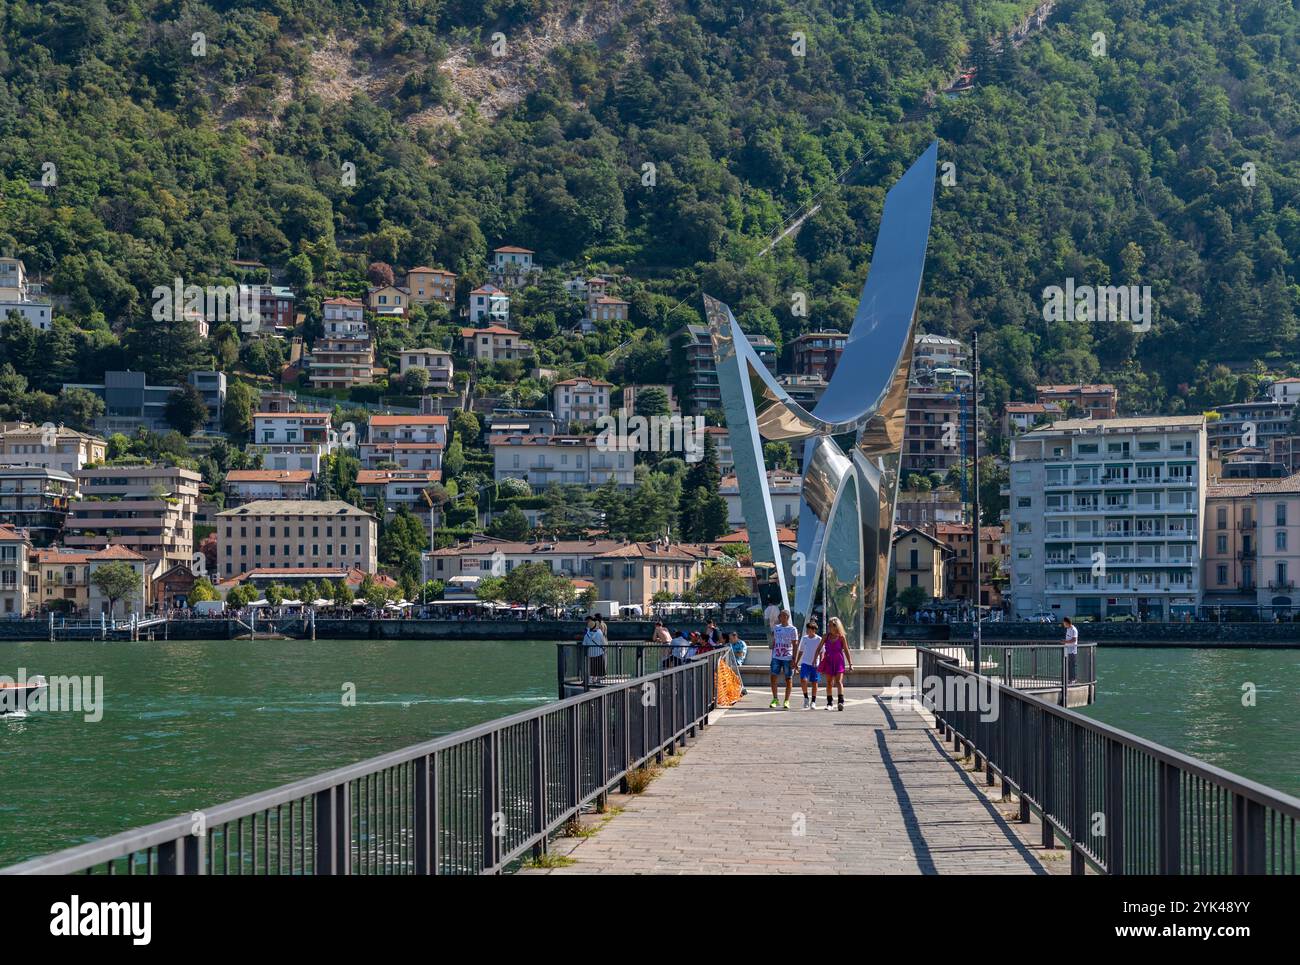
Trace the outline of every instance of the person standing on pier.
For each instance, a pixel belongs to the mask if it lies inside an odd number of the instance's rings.
[[[1067,671],[1069,683],[1074,683],[1077,676],[1078,631],[1070,617],[1062,617],[1062,623],[1064,630],[1064,643],[1068,666]]]
[[[817,667],[817,656],[821,649],[823,639],[817,634],[818,626],[815,621],[808,621],[804,634],[799,643],[799,675],[803,697],[803,709],[807,710],[816,708],[819,673]],[[808,690],[811,682],[811,698]]]
[[[790,613],[783,609],[779,611],[777,622],[772,628],[772,640],[770,670],[770,680],[773,699],[769,706],[775,709],[778,705],[778,676],[784,676],[785,682],[784,708],[788,710],[792,686],[794,650],[799,631],[790,622]]]
[[[596,682],[605,674],[605,647],[607,643],[607,639],[597,615],[593,614],[587,617],[587,628],[583,639],[583,643],[588,660],[589,681]]]
[[[844,711],[844,675],[847,669],[853,669],[843,626],[839,618],[833,616],[828,622],[828,629],[819,651],[821,655],[818,667],[826,676],[827,710],[832,709],[832,689],[838,689],[838,711]]]

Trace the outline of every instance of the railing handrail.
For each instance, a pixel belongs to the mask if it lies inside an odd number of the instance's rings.
[[[646,682],[691,672],[699,663],[693,661],[679,666],[660,669],[603,689],[554,701],[429,740],[207,808],[203,808],[82,845],[78,845],[0,869],[0,875],[47,874],[71,873],[186,837],[192,834],[195,814],[201,814],[207,827],[239,820],[385,770],[480,739],[523,723],[589,702],[603,700],[622,690],[642,687]],[[720,652],[700,656],[722,656]]]
[[[918,651],[930,653],[937,659],[952,665],[952,669],[960,674],[982,677],[1001,691],[1007,691],[1016,698],[1035,702],[1043,712],[1056,716],[1093,733],[1116,741],[1130,748],[1150,755],[1160,762],[1174,765],[1185,771],[1205,778],[1272,808],[1288,812],[1292,817],[1300,819],[1300,798],[1291,795],[1118,728],[1095,720],[1068,708],[1006,685],[995,679],[960,666],[951,656],[927,647],[917,647]]]

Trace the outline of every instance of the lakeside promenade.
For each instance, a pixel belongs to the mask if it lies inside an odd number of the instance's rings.
[[[641,794],[610,795],[612,815],[585,815],[582,822],[598,829],[589,838],[556,838],[550,852],[574,863],[556,867],[524,869],[523,874],[653,873],[675,874],[744,873],[815,874],[1043,874],[1068,870],[1068,862],[1039,860],[1045,849],[1031,845],[1027,825],[1014,825],[980,786],[940,741],[929,718],[908,698],[897,700],[883,688],[847,688],[845,711],[803,710],[797,686],[789,710],[769,709],[770,691],[755,685],[735,707],[714,713],[712,725],[677,758],[681,763],[663,769]]]

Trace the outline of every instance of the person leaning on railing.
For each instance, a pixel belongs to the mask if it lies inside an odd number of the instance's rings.
[[[1067,657],[1067,678],[1069,683],[1075,682],[1077,675],[1077,661],[1079,633],[1070,617],[1062,617],[1062,624],[1064,631],[1064,644]]]

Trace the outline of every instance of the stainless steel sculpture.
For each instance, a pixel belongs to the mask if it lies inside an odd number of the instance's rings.
[[[705,307],[753,560],[775,565],[782,603],[799,627],[813,609],[820,582],[827,617],[839,616],[853,648],[879,648],[917,307],[930,227],[937,148],[935,141],[887,194],[869,272],[845,348],[823,396],[811,413],[790,398],[756,354],[727,305],[705,295]],[[797,551],[787,572],[780,553],[764,467],[762,440],[803,441],[803,477]]]

